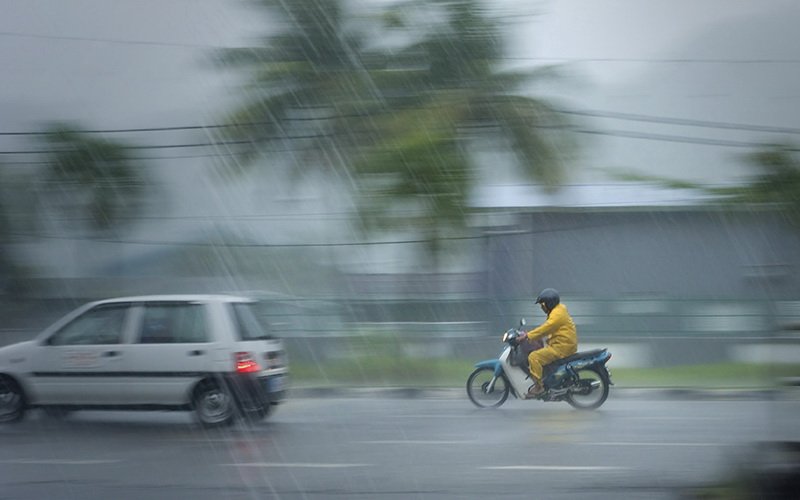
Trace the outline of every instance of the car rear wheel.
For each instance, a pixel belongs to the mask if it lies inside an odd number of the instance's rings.
[[[20,386],[12,379],[8,377],[0,376],[0,423],[8,423],[20,420],[24,415],[26,407],[24,394]]]
[[[202,425],[212,427],[228,425],[232,423],[236,415],[237,407],[236,402],[231,392],[221,384],[214,382],[205,382],[196,389],[193,400],[193,407],[198,419]]]

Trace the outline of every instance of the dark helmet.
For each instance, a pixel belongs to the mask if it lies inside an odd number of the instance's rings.
[[[547,310],[550,311],[560,303],[560,297],[558,292],[554,289],[550,288],[546,288],[539,294],[536,300],[536,304],[544,304]]]

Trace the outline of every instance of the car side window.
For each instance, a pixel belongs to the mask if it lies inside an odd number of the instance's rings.
[[[239,339],[244,341],[272,339],[273,337],[270,332],[268,323],[262,320],[257,313],[257,303],[235,303],[231,305],[234,318],[236,322],[236,331]]]
[[[63,345],[95,345],[116,344],[120,343],[125,318],[128,308],[127,304],[100,305],[87,311],[76,318],[63,327],[48,339],[48,344],[56,346]]]
[[[146,304],[142,321],[139,339],[139,343],[146,344],[181,343],[194,343],[207,342],[208,338],[203,306],[198,304],[182,303],[174,304]]]

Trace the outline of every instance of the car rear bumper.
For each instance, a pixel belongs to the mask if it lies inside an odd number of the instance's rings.
[[[278,404],[284,401],[287,397],[288,385],[288,373],[281,373],[257,378],[262,392],[268,395],[268,400],[270,404]]]
[[[243,409],[258,409],[270,405],[278,404],[285,400],[287,395],[288,379],[288,373],[276,373],[274,374],[233,374],[227,377],[227,382],[232,391],[235,395],[240,405]]]

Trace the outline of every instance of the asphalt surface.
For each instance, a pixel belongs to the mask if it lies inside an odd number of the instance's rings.
[[[297,388],[289,401],[262,423],[210,430],[197,426],[189,413],[79,412],[58,420],[34,410],[19,424],[0,426],[0,499],[138,499],[142,498],[197,499],[321,499],[325,498],[416,499],[540,498],[549,499],[637,499],[684,498],[686,492],[724,477],[760,443],[800,439],[796,418],[800,400],[795,392],[767,393],[670,393],[641,390],[616,390],[602,408],[593,412],[575,411],[565,404],[512,400],[497,410],[477,410],[459,390],[364,389],[335,391]]]

